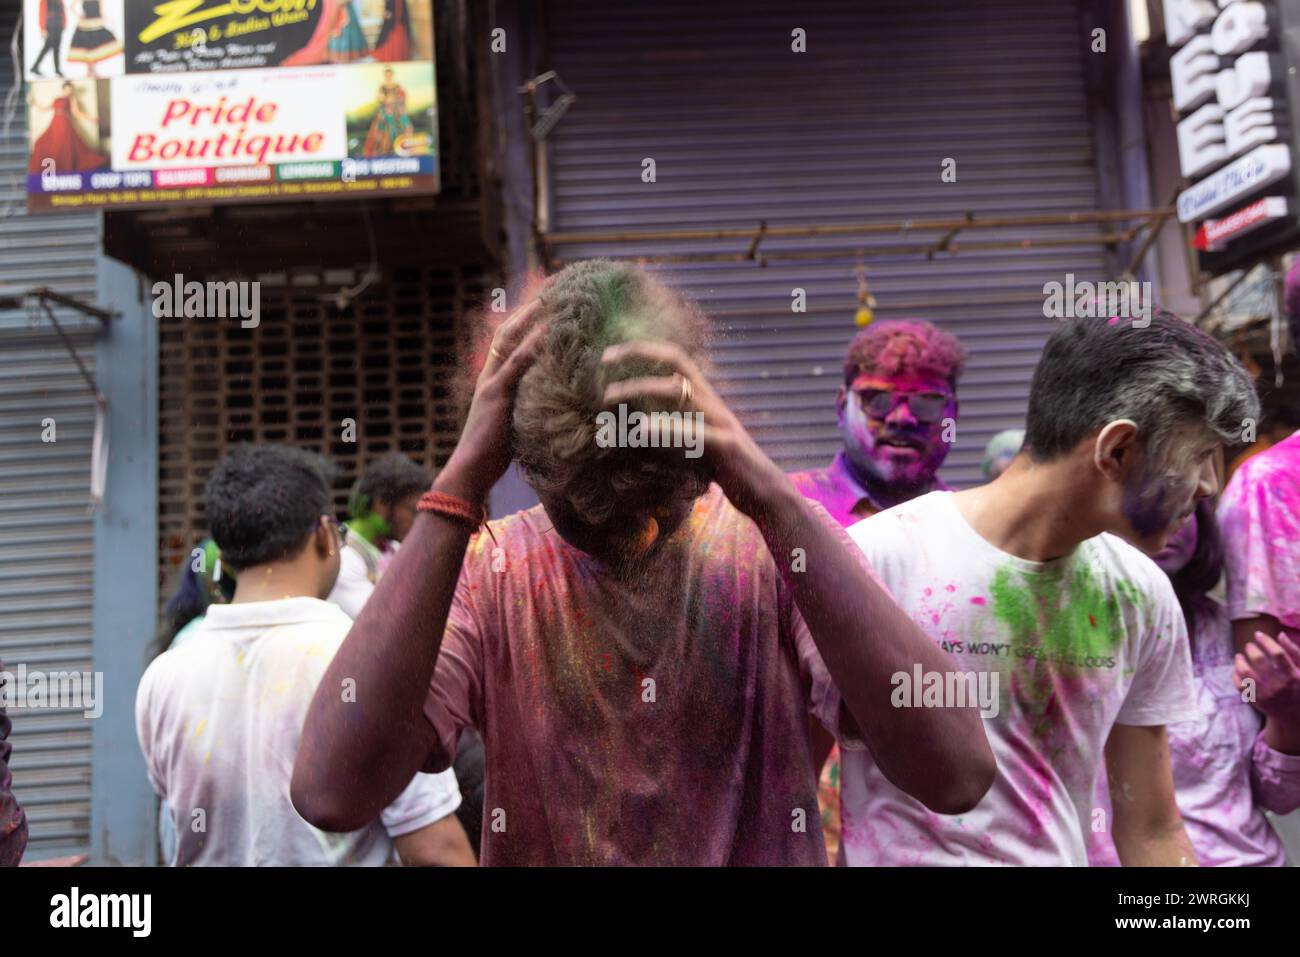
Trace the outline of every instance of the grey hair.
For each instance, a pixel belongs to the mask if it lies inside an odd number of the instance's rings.
[[[1032,381],[1027,417],[1025,447],[1035,461],[1049,461],[1068,453],[1083,439],[1112,421],[1126,418],[1136,423],[1150,461],[1162,461],[1186,427],[1199,425],[1227,444],[1238,444],[1247,421],[1259,418],[1259,403],[1248,372],[1221,342],[1167,310],[1156,309],[1148,326],[1136,327],[1128,320],[1078,318],[1065,320],[1047,341]]]

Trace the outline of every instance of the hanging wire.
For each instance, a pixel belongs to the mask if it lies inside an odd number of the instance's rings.
[[[369,263],[365,272],[357,284],[320,297],[324,301],[332,303],[340,312],[346,309],[359,295],[380,278],[377,244],[367,202],[363,200],[360,204],[367,237],[369,252]]]

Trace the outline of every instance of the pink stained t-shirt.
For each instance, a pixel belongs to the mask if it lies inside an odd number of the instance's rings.
[[[1234,654],[1231,624],[1222,605],[1212,602],[1198,614],[1191,646],[1196,692],[1196,718],[1167,728],[1177,804],[1201,866],[1283,866],[1286,862],[1285,846],[1262,812],[1264,808],[1286,812],[1300,806],[1300,757],[1275,752],[1261,737],[1262,720],[1253,707],[1244,701],[1232,682]],[[1092,866],[1116,866],[1120,863],[1111,838],[1112,808],[1104,770],[1098,782],[1096,802],[1103,815],[1095,819],[1087,856]]]
[[[826,857],[819,821],[807,717],[810,711],[834,729],[840,700],[759,530],[712,485],[677,531],[661,543],[657,564],[645,574],[622,580],[561,538],[540,506],[491,524],[497,543],[484,533],[473,538],[467,551],[424,713],[440,738],[425,769],[449,767],[461,727],[474,726],[484,737],[486,761],[482,862],[487,865],[825,865]]]
[[[1300,632],[1300,431],[1247,460],[1237,469],[1220,499],[1217,513],[1224,541],[1228,615],[1234,621],[1266,614],[1277,618],[1285,628]]]

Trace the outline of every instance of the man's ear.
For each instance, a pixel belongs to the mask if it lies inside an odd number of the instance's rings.
[[[1093,453],[1094,465],[1109,479],[1121,483],[1129,476],[1135,460],[1138,443],[1138,428],[1132,420],[1123,419],[1110,422],[1101,430],[1094,442]]]
[[[320,516],[314,530],[312,543],[318,556],[324,557],[329,555],[334,551],[336,544],[335,534],[328,516]]]
[[[847,389],[842,383],[838,389],[836,401],[837,419],[842,427],[843,424],[847,395]]]

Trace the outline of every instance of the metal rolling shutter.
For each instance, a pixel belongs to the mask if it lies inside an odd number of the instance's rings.
[[[1100,208],[1085,76],[1088,29],[1074,0],[890,0],[886,2],[726,3],[587,4],[558,0],[547,5],[547,67],[556,68],[578,99],[551,135],[552,231],[627,231],[875,221],[1074,212]],[[856,258],[769,263],[695,263],[654,266],[696,296],[720,326],[713,359],[725,396],[768,452],[787,470],[826,463],[840,444],[833,408],[844,349],[856,330]],[[878,319],[921,316],[959,335],[972,355],[963,381],[957,440],[943,473],[955,485],[976,484],[982,448],[994,432],[1022,424],[1032,369],[1053,324],[1042,316],[1043,284],[1072,272],[1080,278],[1105,279],[1102,246],[1080,245],[866,259]],[[559,247],[562,259],[700,252],[745,253],[746,240],[642,243],[593,242]],[[898,235],[763,241],[760,252],[868,248],[906,241]],[[963,232],[962,240],[1078,236],[1080,227]],[[805,29],[808,53],[791,53],[791,30]],[[807,313],[791,313],[792,288],[807,292]],[[957,182],[941,183],[941,162],[957,160]],[[657,183],[642,183],[642,159],[655,159]]]
[[[279,442],[323,453],[339,467],[335,499],[342,515],[352,482],[365,464],[388,451],[400,451],[428,467],[441,466],[453,450],[463,415],[455,382],[465,345],[465,312],[484,299],[487,276],[482,266],[414,265],[384,268],[383,277],[341,313],[323,297],[357,281],[354,273],[327,273],[302,267],[261,288],[261,322],[256,328],[242,329],[238,319],[160,319],[160,601],[165,602],[174,588],[177,569],[206,530],[203,508],[204,487],[211,468],[233,444]],[[341,441],[344,418],[356,419],[355,442]]]
[[[93,520],[88,511],[94,404],[88,387],[44,314],[0,310],[0,658],[10,673],[20,664],[39,671],[91,671],[91,629]],[[89,851],[91,722],[77,709],[12,710],[14,790],[30,821],[26,860]],[[7,127],[0,122],[0,285],[23,288],[47,286],[92,303],[96,293],[98,214],[27,216],[25,212],[27,134],[22,96]],[[93,375],[97,324],[71,310],[54,310]],[[12,37],[19,5],[7,2],[0,12],[0,37]],[[41,442],[41,421],[48,416],[56,421],[56,442]],[[13,72],[7,67],[0,71],[0,106],[13,86]]]
[[[30,672],[91,671],[91,634],[93,521],[88,510],[94,406],[88,387],[52,331],[41,327],[30,333],[13,329],[0,330],[0,657],[11,674],[22,663]],[[26,811],[29,823],[27,858],[86,852],[89,840],[91,722],[77,709],[12,709],[14,792]],[[83,332],[73,337],[79,352],[92,371],[95,351],[93,333]],[[41,442],[41,421],[47,417],[55,419],[56,442]]]

